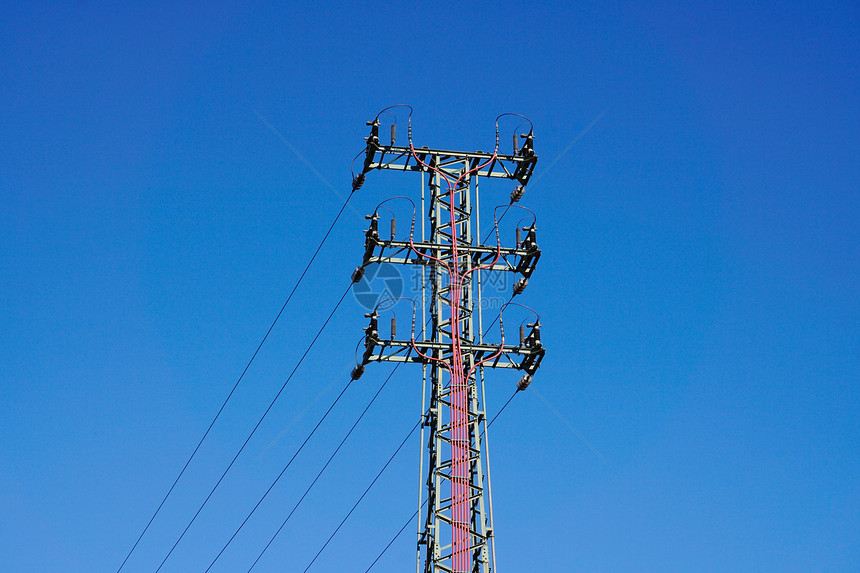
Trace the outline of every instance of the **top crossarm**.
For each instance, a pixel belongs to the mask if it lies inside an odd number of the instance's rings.
[[[371,134],[366,139],[367,143],[363,174],[374,169],[385,169],[405,171],[422,171],[426,169],[425,165],[429,165],[456,178],[461,171],[464,164],[468,163],[471,168],[486,164],[482,169],[472,174],[479,177],[502,178],[516,180],[522,185],[526,185],[531,177],[538,158],[533,149],[533,137],[529,134],[520,148],[512,155],[502,155],[479,151],[469,152],[435,149],[423,147],[413,149],[407,146],[381,145],[378,133],[379,121],[370,122]]]

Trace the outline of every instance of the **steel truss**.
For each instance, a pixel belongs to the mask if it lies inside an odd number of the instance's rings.
[[[428,464],[420,470],[426,473],[426,511],[419,526],[417,571],[427,573],[491,573],[495,571],[489,475],[485,478],[486,452],[483,447],[487,422],[483,397],[483,367],[522,370],[526,381],[537,370],[544,356],[539,321],[529,325],[528,335],[521,328],[519,344],[486,343],[482,333],[481,273],[491,271],[512,272],[530,278],[540,257],[534,224],[524,230],[526,234],[513,248],[479,244],[477,215],[478,183],[481,177],[510,179],[518,183],[517,193],[528,183],[537,160],[530,131],[514,155],[415,148],[394,145],[394,127],[390,146],[379,144],[379,119],[371,120],[363,169],[352,185],[359,188],[370,170],[416,171],[429,176],[426,189],[421,189],[421,217],[425,216],[425,199],[430,200],[426,213],[430,236],[425,239],[425,220],[421,220],[421,240],[398,241],[379,237],[378,213],[369,214],[363,261],[352,279],[359,280],[365,267],[372,264],[420,265],[422,279],[421,324],[429,311],[430,326],[416,340],[414,306],[411,339],[395,339],[394,322],[390,338],[380,336],[378,310],[368,313],[363,356],[352,377],[359,377],[369,362],[405,362],[422,364],[425,397],[429,388],[429,403],[424,401],[422,435],[427,432]]]

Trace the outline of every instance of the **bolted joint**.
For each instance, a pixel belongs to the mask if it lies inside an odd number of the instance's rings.
[[[351,380],[356,381],[362,376],[365,371],[365,366],[362,364],[357,364],[351,372],[350,377],[351,375]]]
[[[528,279],[522,276],[515,284],[513,288],[513,294],[514,296],[522,294],[528,284]]]
[[[522,377],[517,384],[517,391],[522,391],[526,389],[530,384],[533,378],[529,374],[525,373]]]
[[[359,266],[353,271],[352,276],[352,282],[355,283],[359,282],[363,277],[365,273],[365,266]]]

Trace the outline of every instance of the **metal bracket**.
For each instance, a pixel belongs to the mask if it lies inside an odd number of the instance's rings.
[[[363,173],[376,169],[389,169],[405,171],[422,171],[426,169],[415,159],[409,146],[380,145],[379,130],[380,121],[377,119],[366,123],[371,127],[370,135],[365,138],[367,145]],[[534,170],[538,157],[534,151],[533,136],[530,132],[526,137],[525,142],[515,155],[496,155],[494,160],[483,170],[474,174],[478,176],[513,179],[523,185],[527,184]],[[458,174],[458,169],[447,169],[448,165],[462,165],[466,160],[476,163],[483,163],[493,158],[493,154],[481,151],[466,152],[436,149],[422,147],[413,149],[422,163],[428,163],[428,157],[432,156],[435,161],[435,167],[456,178]]]

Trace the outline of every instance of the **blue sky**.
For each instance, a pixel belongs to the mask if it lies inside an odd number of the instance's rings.
[[[56,2],[6,7],[0,28],[0,142],[0,295],[0,401],[0,567],[5,571],[115,571],[224,399],[340,206],[350,186],[349,164],[366,136],[365,122],[391,103],[412,104],[414,137],[419,145],[470,150],[491,148],[493,119],[502,112],[524,113],[534,122],[539,162],[523,203],[535,211],[543,257],[522,301],[541,312],[548,355],[530,390],[517,396],[490,431],[498,565],[503,571],[855,571],[860,561],[860,205],[859,9],[850,3],[640,5],[623,3],[422,5],[321,3],[244,6],[219,3],[117,5]],[[364,215],[389,196],[417,192],[418,181],[372,173],[344,215],[220,420],[123,571],[154,571],[341,294],[362,254]],[[362,308],[350,298],[342,307],[163,571],[203,570],[344,385],[365,321]],[[255,571],[302,570],[416,420],[420,407],[420,377],[402,367]],[[246,570],[388,373],[390,366],[371,365],[212,571]],[[311,571],[364,570],[416,507],[420,443],[413,437]],[[414,568],[414,531],[410,527],[373,570]],[[488,410],[498,409],[513,390],[516,376],[499,372],[488,379]],[[488,191],[483,205],[504,203],[508,190]]]

